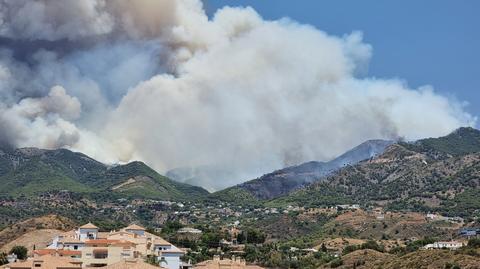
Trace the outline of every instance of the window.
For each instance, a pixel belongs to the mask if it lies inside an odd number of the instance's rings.
[[[75,249],[73,250],[78,250],[78,246],[76,245],[75,244],[73,248]]]

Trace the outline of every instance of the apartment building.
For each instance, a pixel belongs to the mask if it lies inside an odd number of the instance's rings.
[[[78,228],[61,234],[53,239],[51,244],[44,250],[35,251],[37,256],[66,256],[74,258],[82,263],[83,267],[98,267],[109,266],[120,262],[140,260],[149,255],[154,255],[158,257],[158,261],[160,265],[168,269],[180,269],[182,265],[180,258],[184,253],[183,251],[162,238],[153,234],[147,232],[145,228],[135,224],[133,224],[117,231],[104,232],[100,232],[98,227],[91,223],[88,223]],[[124,266],[132,266],[131,262]]]

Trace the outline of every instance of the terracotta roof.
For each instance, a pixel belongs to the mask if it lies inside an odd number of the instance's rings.
[[[120,240],[102,239],[92,239],[94,240],[89,240],[84,243],[87,245],[107,245],[122,246],[126,246],[135,245],[135,243],[125,240]]]
[[[34,253],[35,254],[39,256],[48,255],[52,255],[57,254],[60,256],[68,256],[81,255],[81,251],[64,249],[58,249],[60,250],[52,249],[38,249],[40,250],[35,250]]]
[[[97,229],[99,228],[90,222],[84,225],[79,227],[81,229]]]
[[[104,267],[104,269],[165,269],[167,268],[151,265],[139,259],[137,260],[124,260],[117,263],[112,264],[108,266]]]
[[[84,242],[76,238],[73,238],[69,237],[67,238],[63,238],[59,240],[59,242],[64,243],[72,243],[83,244]]]
[[[107,238],[110,233],[111,232],[98,232],[97,234],[97,238],[102,239]]]
[[[59,268],[64,269],[74,269],[81,268],[81,263],[72,259],[72,258],[52,256],[48,255],[44,255],[46,256],[37,257],[29,259],[25,261],[8,264],[5,268],[19,269],[30,268],[37,268],[33,265],[37,264],[41,264],[41,268],[55,269]]]
[[[102,239],[93,239],[85,241],[86,246],[87,245],[98,244],[110,244],[115,243],[120,241],[118,240]]]
[[[146,229],[140,226],[135,224],[131,224],[131,225],[123,229],[126,230],[140,230],[145,231]]]
[[[153,244],[156,245],[170,246],[172,244],[162,238],[158,237],[159,238],[155,238],[153,241]]]

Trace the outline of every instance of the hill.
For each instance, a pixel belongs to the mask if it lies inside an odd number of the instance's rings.
[[[186,199],[202,197],[208,193],[204,189],[173,181],[159,174],[142,162],[134,162],[123,165],[108,166],[80,153],[73,152],[65,149],[51,150],[46,150],[34,148],[25,148],[14,150],[0,150],[0,183],[2,187],[0,191],[0,196],[33,196],[48,192],[65,190],[78,193],[110,195],[116,197],[137,197],[163,199]]]
[[[329,268],[348,269],[352,268],[363,269],[399,269],[422,268],[436,269],[455,268],[467,268],[474,269],[479,268],[480,260],[478,256],[467,255],[457,252],[446,250],[419,250],[403,256],[397,256],[379,252],[374,250],[366,249],[352,252],[342,257],[342,265],[334,266],[327,264],[320,268]]]
[[[370,140],[350,150],[338,157],[328,162],[322,162],[314,161],[308,162],[295,166],[285,168],[265,175],[261,177],[238,185],[216,193],[213,196],[221,199],[224,198],[228,200],[244,198],[246,192],[257,199],[266,200],[278,197],[289,193],[312,183],[322,180],[327,176],[344,167],[353,165],[359,162],[373,157],[383,152],[387,147],[393,143],[392,141],[380,140]],[[236,192],[241,193],[240,197],[231,196]]]
[[[387,148],[384,153],[372,159],[361,162],[356,165],[346,167],[329,176],[322,181],[288,195],[269,202],[272,205],[300,204],[305,205],[330,205],[342,202],[346,203],[379,204],[391,209],[408,209],[416,211],[439,211],[447,215],[464,216],[472,216],[478,213],[480,202],[477,198],[480,192],[480,131],[470,128],[462,128],[445,137],[420,140],[414,143],[396,143]]]
[[[7,250],[16,243],[23,246],[23,243],[42,242],[49,239],[45,235],[39,236],[37,231],[42,230],[47,231],[46,234],[56,234],[56,231],[65,231],[74,227],[74,222],[67,218],[54,215],[47,215],[39,217],[32,218],[13,224],[0,231],[0,249],[3,251]],[[36,235],[33,237],[30,235]]]

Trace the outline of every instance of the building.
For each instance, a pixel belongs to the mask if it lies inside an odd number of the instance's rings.
[[[196,241],[200,239],[202,235],[202,231],[198,229],[185,227],[186,228],[182,228],[177,231],[177,238],[180,240],[185,240]]]
[[[202,234],[202,231],[198,229],[186,227],[180,229],[176,232],[180,234],[186,233],[193,234]]]
[[[130,259],[139,258],[138,252],[135,251],[135,244],[129,241],[121,240],[99,239],[94,239],[92,240],[87,240],[84,247],[81,252],[81,257],[80,259],[86,267],[100,267],[109,265],[120,262],[126,259]]]
[[[465,228],[461,230],[460,229],[459,235],[469,237],[474,237],[478,235],[480,235],[480,228]]]
[[[78,250],[62,249],[40,249],[38,250],[34,250],[34,257],[38,257],[47,255],[51,256],[64,257],[77,258],[81,258],[81,256],[82,252]]]
[[[197,264],[192,268],[195,269],[264,269],[264,268],[254,265],[248,265],[246,264],[245,260],[242,259],[238,257],[232,257],[232,259],[222,259],[221,260],[219,256],[214,256],[213,260],[208,260]]]
[[[68,269],[77,269],[82,268],[82,263],[75,259],[64,257],[53,256],[47,255],[42,256],[30,258],[24,261],[12,263],[6,265],[2,268],[9,269]]]
[[[460,248],[464,246],[464,243],[456,241],[438,241],[440,242],[435,242],[432,244],[428,244],[423,247],[425,249],[446,249],[455,250]]]
[[[88,223],[74,230],[61,234],[53,239],[51,244],[45,249],[36,251],[35,256],[41,257],[45,256],[66,257],[74,258],[79,261],[86,267],[95,267],[108,266],[125,261],[139,260],[149,255],[154,255],[158,257],[158,263],[169,269],[177,269],[181,268],[181,262],[180,258],[184,252],[162,238],[153,234],[147,232],[145,228],[135,224],[129,226],[118,231],[102,232],[92,223]]]
[[[160,267],[151,265],[147,263],[146,263],[142,260],[136,259],[138,260],[124,260],[105,267],[103,268],[108,269],[167,269],[164,267]]]

